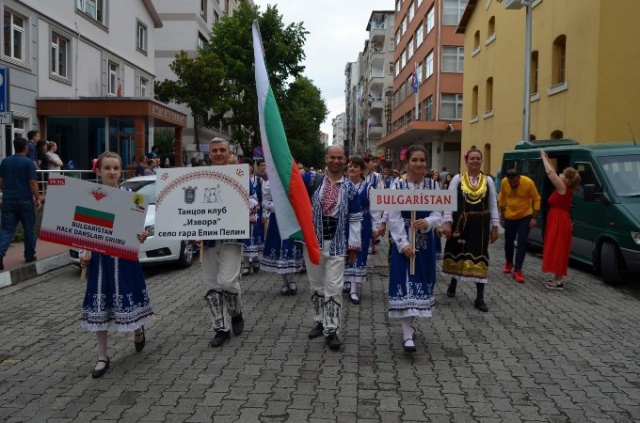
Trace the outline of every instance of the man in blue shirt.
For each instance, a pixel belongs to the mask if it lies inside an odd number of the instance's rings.
[[[13,141],[15,154],[4,159],[0,164],[0,189],[2,193],[0,235],[0,270],[4,270],[3,259],[15,234],[18,222],[22,223],[24,234],[24,256],[27,263],[37,260],[35,253],[36,240],[35,233],[35,211],[41,207],[35,164],[28,156],[28,140],[18,137]]]
[[[27,157],[33,161],[35,165],[36,169],[39,169],[37,161],[37,152],[36,147],[37,143],[40,139],[39,131],[35,130],[32,130],[27,133],[28,145],[28,150]]]

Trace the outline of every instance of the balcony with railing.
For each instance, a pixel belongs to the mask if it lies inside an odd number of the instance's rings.
[[[387,19],[386,14],[382,13],[373,13],[369,22],[366,29],[369,33],[369,38],[371,42],[383,42],[386,35],[387,27]]]

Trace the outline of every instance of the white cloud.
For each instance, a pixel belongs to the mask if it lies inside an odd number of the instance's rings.
[[[341,113],[345,111],[345,77],[344,72],[346,64],[357,60],[358,52],[363,51],[365,39],[368,39],[367,24],[373,10],[393,10],[395,5],[394,0],[322,0],[318,1],[298,0],[253,0],[263,12],[269,4],[275,4],[285,24],[303,22],[305,29],[309,32],[305,46],[305,75],[311,79],[320,90],[329,110],[329,114],[321,127],[322,131],[328,133],[331,141],[332,135],[331,120]]]

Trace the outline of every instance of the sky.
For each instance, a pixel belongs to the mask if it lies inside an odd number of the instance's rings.
[[[331,144],[333,131],[331,121],[339,114],[345,111],[345,77],[344,72],[346,64],[357,60],[358,52],[363,51],[365,39],[368,39],[367,24],[373,10],[394,10],[395,0],[254,0],[254,4],[258,5],[261,11],[265,11],[268,5],[275,5],[283,19],[284,24],[303,22],[308,33],[305,46],[306,59],[303,63],[306,67],[304,73],[320,90],[329,110],[329,113],[320,130],[328,134]]]

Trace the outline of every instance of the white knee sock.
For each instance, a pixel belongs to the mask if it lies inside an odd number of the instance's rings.
[[[407,340],[411,340],[410,341],[406,341],[406,345],[413,345],[413,341],[412,339],[414,334],[414,330],[412,326],[414,322],[414,318],[412,317],[406,317],[408,318],[403,318],[401,319],[401,323],[403,331],[403,341]]]

